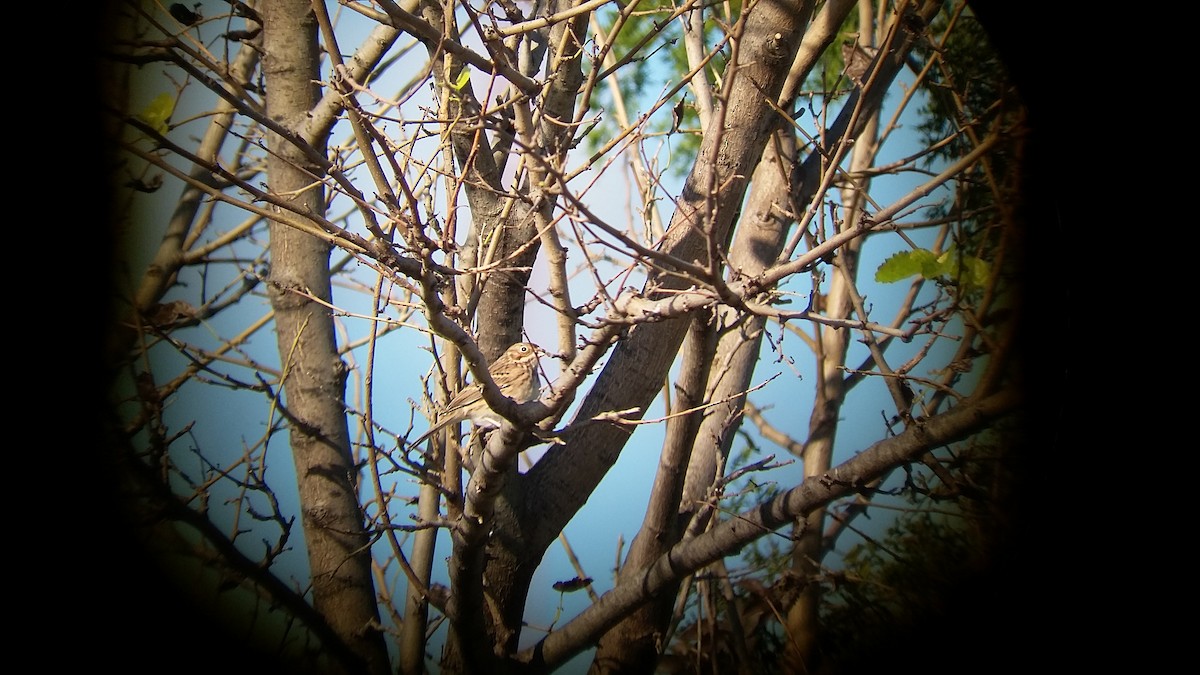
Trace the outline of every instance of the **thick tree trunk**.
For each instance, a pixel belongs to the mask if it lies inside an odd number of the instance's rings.
[[[712,244],[724,251],[751,176],[780,117],[761,101],[764,95],[774,101],[782,90],[813,6],[809,1],[776,4],[759,3],[750,10],[738,44],[737,61],[725,74],[731,85],[701,145],[697,163],[688,178],[666,238],[665,251],[685,261],[697,261],[719,275],[722,261],[710,255]],[[662,383],[682,340],[688,323],[680,319],[638,326],[616,350],[578,416],[579,420],[603,411],[637,406],[644,410]],[[655,643],[669,615],[662,604],[633,616],[602,641],[592,672],[650,673],[662,644]],[[548,477],[560,457],[575,467],[554,482],[588,481],[590,488],[572,487],[574,494],[588,494],[614,460],[628,438],[626,430],[596,425],[584,428],[561,449],[552,449],[530,475],[542,469]],[[665,542],[643,536],[625,566],[632,573],[667,549],[681,534],[679,525],[660,523],[661,530],[673,533]],[[664,274],[646,284],[649,296],[684,282]],[[644,377],[618,384],[606,381],[609,373],[641,372]],[[578,506],[572,503],[569,508],[538,509],[539,514],[554,514],[553,520],[573,513]],[[554,496],[557,486],[535,491],[541,500]],[[677,485],[657,485],[655,490],[679,491]],[[673,593],[660,594],[658,602],[669,603]],[[593,466],[591,471],[580,471],[582,462]],[[720,420],[723,431],[731,430],[727,420]],[[587,457],[571,457],[584,448]],[[672,481],[683,477],[672,471]]]
[[[704,400],[726,402],[705,410],[692,450],[680,506],[681,525],[674,532],[685,539],[688,532],[702,531],[706,521],[686,522],[704,511],[703,506],[710,485],[722,474],[734,433],[740,423],[740,411],[753,374],[761,342],[763,319],[749,318],[736,325],[733,311],[717,319],[723,329],[712,359]],[[791,137],[784,134],[776,145],[768,148],[754,175],[754,188],[729,255],[733,274],[752,278],[773,264],[783,245],[790,222],[779,213],[803,213],[818,183],[818,156],[808,158],[801,171],[781,171],[776,167],[792,167],[796,157]],[[673,600],[673,593],[663,593],[649,606],[612,630],[602,641],[593,670],[597,672],[649,672],[654,638],[662,635],[669,617],[665,610]],[[791,97],[799,81],[828,44],[851,3],[835,3],[815,19],[811,36],[805,34],[803,51],[784,84],[784,95]],[[633,561],[644,564],[675,541],[644,541],[647,551],[632,547],[625,571],[637,573]],[[861,131],[871,112],[878,109],[878,97],[866,101],[864,116],[850,124],[845,113],[834,128],[851,137]],[[813,452],[812,467],[828,467],[834,426],[827,430],[829,442]],[[844,263],[854,269],[860,240],[848,247]],[[881,71],[880,82],[890,81],[898,71],[898,64]],[[925,21],[937,11],[933,2],[920,7],[920,15]],[[898,42],[900,55],[911,47],[911,35]],[[825,336],[831,341],[845,341],[846,331]],[[837,132],[826,139],[829,144],[838,142]],[[844,343],[836,364],[844,362]],[[797,607],[817,607],[801,601]],[[814,457],[826,452],[823,462]],[[810,464],[806,454],[806,476]],[[815,531],[819,545],[819,526]],[[819,524],[821,516],[812,517]]]
[[[289,421],[289,435],[296,472],[311,575],[314,606],[360,662],[329,664],[330,671],[389,673],[388,654],[379,625],[368,541],[358,503],[344,402],[347,368],[339,356],[332,318],[325,305],[332,297],[329,270],[330,244],[278,222],[270,223],[270,299],[275,312],[276,332],[283,373],[283,409]],[[318,98],[319,59],[314,18],[307,0],[282,0],[264,5],[264,67],[268,115],[290,130],[300,132]],[[268,163],[270,191],[289,200],[301,213],[323,214],[324,192],[313,176],[321,174],[292,142],[270,133]]]

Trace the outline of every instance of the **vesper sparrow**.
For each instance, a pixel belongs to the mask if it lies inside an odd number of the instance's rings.
[[[520,342],[509,347],[489,368],[489,372],[502,393],[519,403],[525,403],[536,399],[540,392],[540,380],[537,369],[539,354],[544,351],[534,343]],[[433,434],[449,425],[469,420],[480,428],[498,428],[505,419],[489,407],[482,395],[482,387],[477,383],[463,388],[438,413],[436,423],[410,445],[418,446]]]

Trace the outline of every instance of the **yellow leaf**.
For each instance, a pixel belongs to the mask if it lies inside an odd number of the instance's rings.
[[[470,82],[470,71],[469,67],[463,67],[455,83],[452,85],[455,90],[460,91]]]
[[[155,97],[138,115],[140,119],[160,134],[166,134],[169,128],[167,123],[172,113],[175,101],[171,94],[163,93]]]

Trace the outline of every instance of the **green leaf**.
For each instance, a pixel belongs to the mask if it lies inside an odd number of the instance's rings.
[[[953,247],[939,258],[941,266],[938,276],[943,276],[959,284],[965,289],[980,288],[985,285],[990,275],[990,264],[986,261],[971,255],[959,253]]]
[[[168,121],[173,111],[175,100],[170,94],[161,93],[152,100],[138,115],[140,119],[159,133],[164,135],[169,131]]]
[[[987,282],[991,275],[991,270],[990,265],[987,261],[971,256],[966,256],[963,262],[966,272],[964,276],[965,283],[970,286],[977,287],[983,287]]]
[[[989,263],[974,256],[960,253],[953,246],[939,255],[925,249],[919,249],[898,252],[883,262],[876,271],[875,280],[880,283],[892,283],[918,275],[927,280],[943,278],[957,282],[965,288],[978,288],[986,284],[991,272]]]
[[[875,280],[881,283],[893,283],[919,274],[926,278],[927,270],[934,270],[937,266],[937,257],[930,251],[923,249],[898,252],[883,262],[876,271]]]
[[[470,82],[470,68],[465,66],[461,70],[456,82],[451,85],[456,91],[460,91]]]

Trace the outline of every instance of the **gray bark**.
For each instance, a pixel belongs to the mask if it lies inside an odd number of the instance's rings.
[[[383,674],[391,671],[380,626],[371,574],[371,557],[357,494],[356,471],[351,454],[344,399],[347,368],[339,356],[332,318],[327,307],[309,297],[328,303],[332,297],[329,264],[331,245],[280,222],[271,222],[269,294],[275,313],[277,342],[284,374],[282,406],[289,420],[289,438],[297,476],[311,577],[314,607],[357,658],[356,663],[331,663],[331,670]],[[318,100],[319,52],[311,4],[303,0],[283,0],[266,4],[264,8],[264,73],[268,92],[267,114],[286,128],[299,134]],[[271,191],[316,217],[324,213],[324,190],[311,177],[314,171],[309,155],[289,141],[273,133],[269,135],[268,179]],[[323,141],[314,146],[323,153]]]

